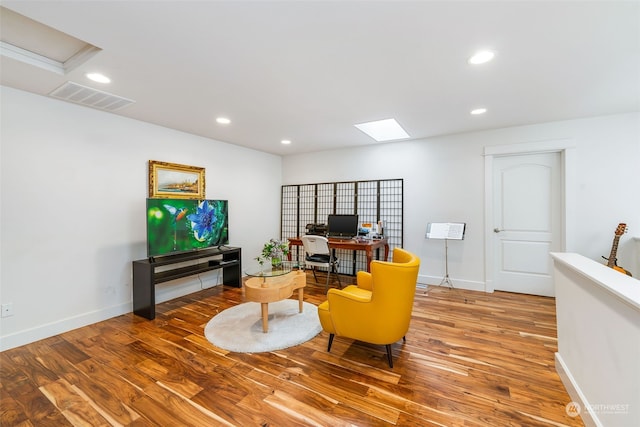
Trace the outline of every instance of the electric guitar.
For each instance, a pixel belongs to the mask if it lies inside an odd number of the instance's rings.
[[[616,229],[609,258],[602,257],[608,261],[607,266],[627,275],[632,276],[630,272],[621,267],[617,266],[617,259],[616,257],[619,240],[622,234],[626,232],[626,223],[620,223]]]

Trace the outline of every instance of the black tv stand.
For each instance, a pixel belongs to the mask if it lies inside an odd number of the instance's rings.
[[[219,247],[183,253],[149,258],[133,261],[133,313],[151,320],[155,318],[155,285],[161,283],[222,268],[223,272],[223,285],[242,287],[241,258],[241,248],[233,247]],[[156,273],[156,268],[168,266],[189,261],[195,261],[191,264],[163,270]]]

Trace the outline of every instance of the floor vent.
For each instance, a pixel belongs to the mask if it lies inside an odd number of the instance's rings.
[[[50,93],[49,95],[55,98],[111,112],[121,109],[135,102],[132,100],[84,86],[68,81]]]

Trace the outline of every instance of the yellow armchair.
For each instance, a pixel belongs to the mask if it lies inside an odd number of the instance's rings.
[[[370,273],[362,271],[357,273],[357,285],[351,285],[341,289],[330,289],[327,294],[327,300],[318,306],[318,314],[323,330],[329,333],[328,351],[330,351],[333,340],[336,335],[374,344],[385,345],[389,366],[393,368],[391,344],[397,342],[400,338],[404,339],[409,327],[420,262],[419,258],[411,253],[396,247],[393,251],[392,262],[371,261]]]

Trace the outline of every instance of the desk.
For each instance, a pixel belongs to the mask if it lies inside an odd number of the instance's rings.
[[[361,241],[351,240],[333,239],[329,238],[329,247],[333,249],[358,250],[365,251],[367,260],[367,271],[370,271],[370,264],[373,259],[373,254],[374,250],[384,247],[384,256],[383,261],[388,260],[389,250],[388,238],[372,240],[367,240]],[[289,254],[289,260],[291,257],[291,246],[302,246],[302,242],[299,236],[294,238],[289,238],[289,245],[290,249]]]

